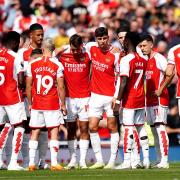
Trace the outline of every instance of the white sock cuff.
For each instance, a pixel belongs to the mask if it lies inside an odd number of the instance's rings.
[[[38,146],[38,141],[30,140],[29,143],[29,147],[30,149],[34,149],[37,150]]]
[[[50,140],[50,148],[54,147],[58,147],[59,149],[59,141],[57,140]]]
[[[111,134],[111,139],[118,140],[119,142],[119,133],[117,132],[115,133],[111,133],[110,136]]]
[[[92,138],[96,136],[99,136],[98,132],[94,133],[90,133],[90,137],[92,137]]]
[[[162,124],[158,126],[155,126],[156,129],[162,131],[166,131],[165,125],[162,125]]]
[[[80,148],[82,148],[87,149],[89,146],[89,140],[80,139],[79,144]]]
[[[20,132],[24,133],[25,129],[22,127],[16,127],[14,130],[14,134]]]
[[[12,128],[12,127],[10,123],[6,123],[4,127],[9,127],[9,132]]]

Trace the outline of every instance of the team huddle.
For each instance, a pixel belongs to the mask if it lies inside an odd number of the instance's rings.
[[[112,46],[109,42],[108,30],[103,27],[97,28],[94,33],[96,42],[91,42],[84,44],[81,36],[77,34],[71,36],[68,45],[56,50],[53,40],[49,38],[43,39],[43,28],[40,24],[36,23],[31,25],[29,29],[30,35],[30,41],[27,47],[19,49],[20,36],[17,32],[13,31],[8,32],[3,38],[2,43],[3,47],[0,50],[0,123],[1,127],[0,140],[0,169],[15,170],[26,170],[33,171],[39,169],[47,169],[56,170],[73,169],[78,167],[81,169],[123,169],[150,168],[148,136],[144,124],[146,119],[151,128],[154,138],[157,157],[157,163],[152,167],[159,168],[169,168],[168,157],[168,152],[169,142],[165,126],[168,110],[169,101],[167,87],[173,78],[175,66],[179,78],[180,74],[178,62],[180,58],[180,45],[175,46],[168,52],[168,60],[162,55],[153,50],[153,38],[148,34],[139,34],[122,29],[118,34],[119,39],[122,49],[117,48]],[[98,131],[99,123],[104,113],[106,113],[107,119],[107,127],[110,132],[110,158],[107,164],[104,163],[101,148],[101,143]],[[68,133],[68,147],[70,155],[70,162],[65,168],[58,163],[59,139],[59,128],[62,124],[66,125]],[[120,138],[119,125],[123,127],[123,144],[124,160],[122,164],[116,166],[116,158],[118,151]],[[86,163],[86,157],[90,141],[97,161],[94,165],[88,167]],[[76,135],[77,123],[77,119],[79,121],[80,137],[79,143],[80,155],[79,162],[77,162],[77,139]],[[51,155],[51,165],[46,164],[45,157],[48,146],[48,130],[50,134],[49,144]],[[20,150],[23,158],[23,163],[21,167],[17,161]],[[142,149],[143,157],[143,161],[140,160],[140,146]],[[178,85],[177,98],[179,98],[180,89]],[[3,158],[4,152],[6,155],[6,164]],[[7,146],[10,141],[11,147]]]

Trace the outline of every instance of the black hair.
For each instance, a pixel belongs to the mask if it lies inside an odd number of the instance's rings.
[[[23,40],[25,42],[29,37],[29,31],[27,30],[25,31],[23,31],[20,36]]]
[[[128,42],[129,40],[133,46],[136,47],[140,42],[140,38],[139,33],[135,32],[127,32],[125,36],[126,41],[128,38]]]
[[[43,28],[41,24],[35,23],[31,25],[29,29],[30,32],[37,30],[43,30]]]
[[[123,26],[119,28],[118,28],[116,32],[118,34],[121,32],[129,32],[131,30],[127,27]]]
[[[71,46],[72,43],[73,46],[78,47],[82,45],[83,43],[82,37],[80,35],[76,34],[75,34],[71,36],[69,42]]]
[[[95,32],[95,37],[99,37],[108,36],[108,29],[104,27],[100,27],[96,29]]]
[[[43,54],[42,49],[38,48],[34,48],[36,49],[33,49],[30,56],[32,56],[38,54]]]
[[[2,41],[2,45],[16,52],[17,52],[18,48],[19,48],[20,38],[20,34],[15,31],[11,31],[7,32],[7,33],[3,35]]]
[[[147,33],[142,33],[140,36],[140,42],[144,41],[146,41],[144,40],[149,41],[153,43],[153,39],[151,35]]]

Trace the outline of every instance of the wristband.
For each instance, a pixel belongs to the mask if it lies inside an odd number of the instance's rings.
[[[120,101],[118,100],[116,100],[116,104],[119,104],[120,106]]]

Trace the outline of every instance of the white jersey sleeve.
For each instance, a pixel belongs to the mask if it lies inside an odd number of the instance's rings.
[[[31,66],[32,63],[28,63],[27,70],[27,75],[28,77],[32,77]]]
[[[118,76],[116,84],[115,89],[114,97],[117,98],[119,93],[120,83],[120,76]]]
[[[20,58],[19,57],[18,53],[17,55],[16,53],[15,60],[14,64],[16,69],[16,74],[17,74],[24,71],[24,61]]]
[[[120,53],[115,53],[114,56],[115,54],[115,59],[114,64],[115,68],[115,72],[118,73],[120,72],[120,64],[119,63]]]
[[[175,62],[174,51],[174,48],[171,48],[168,53],[168,64],[173,64],[174,66]]]
[[[84,45],[84,46],[86,50],[86,51],[89,55],[90,57],[90,51],[92,46],[96,46],[97,47],[98,46],[97,42],[88,42],[88,43]]]
[[[13,78],[17,80],[17,76],[20,71],[21,73],[22,67],[23,65],[21,63],[18,58],[18,54],[10,50],[7,52],[14,57],[13,72]]]
[[[64,68],[61,62],[60,63],[56,57],[52,57],[52,58],[49,59],[56,64],[57,66],[58,64],[59,69],[58,67],[57,74],[57,78],[65,76],[64,75]]]
[[[23,71],[25,72],[27,68],[28,62],[25,62],[24,59],[23,54],[25,50],[28,50],[25,48],[23,48],[19,50],[17,54],[18,54],[19,61],[23,63]]]
[[[158,69],[163,72],[165,72],[167,67],[167,61],[165,57],[159,53],[156,53],[154,56],[156,60],[156,64]]]
[[[129,77],[130,68],[130,64],[129,63],[134,57],[134,55],[133,54],[129,54],[125,56],[121,59],[120,64],[120,76],[125,76]]]
[[[60,77],[60,78],[64,76],[64,68],[62,64],[63,63],[58,62],[60,63],[58,63],[59,67],[57,71],[57,78]]]

